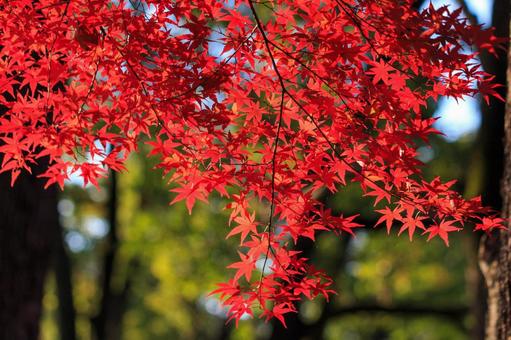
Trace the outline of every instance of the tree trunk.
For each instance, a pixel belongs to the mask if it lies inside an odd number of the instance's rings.
[[[60,222],[56,227],[56,234],[54,260],[54,265],[58,302],[58,323],[60,336],[60,340],[76,340],[76,330],[75,326],[76,318],[76,312],[74,306],[72,283],[72,275],[71,260],[67,251],[64,238],[64,231]]]
[[[486,281],[488,292],[486,327],[485,338],[489,340],[511,339],[511,238],[508,230],[502,230],[490,236],[484,236],[481,243],[480,252],[480,266]],[[511,88],[510,84],[511,78],[511,50],[508,48],[507,85],[507,102],[505,106],[504,128],[505,132],[504,145],[504,172],[501,184],[502,204],[503,217],[507,218],[511,217]],[[494,23],[501,36],[509,36],[511,0],[495,0]],[[496,67],[495,74],[503,78],[506,73],[504,64],[506,60],[505,54],[500,61],[501,67]],[[499,114],[503,111],[501,107],[498,111],[492,114]],[[511,227],[509,221],[507,227]]]
[[[21,174],[13,188],[10,184],[10,174],[4,173],[0,175],[0,339],[9,339],[22,340],[39,338],[39,324],[42,307],[42,300],[45,277],[50,264],[55,234],[54,230],[58,220],[56,205],[56,187],[43,190],[44,180],[36,178],[39,169],[33,168],[34,175]]]
[[[119,239],[118,208],[118,195],[117,174],[111,170],[110,174],[109,199],[108,207],[109,229],[106,239],[106,247],[103,262],[103,269],[100,279],[100,283],[102,294],[99,311],[92,321],[94,327],[96,340],[113,340],[122,338],[122,320],[125,309],[126,309],[127,299],[131,287],[131,280],[130,276],[131,267],[135,268],[137,265],[136,260],[129,264],[127,277],[122,288],[115,289],[111,283],[116,273],[115,266],[118,260]]]

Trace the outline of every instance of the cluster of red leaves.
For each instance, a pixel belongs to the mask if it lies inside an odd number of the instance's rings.
[[[149,140],[153,154],[161,158],[159,166],[169,175],[177,193],[174,201],[184,200],[190,211],[197,199],[205,201],[214,190],[230,201],[232,231],[229,236],[240,235],[240,261],[233,264],[234,278],[216,290],[229,308],[230,318],[238,319],[260,307],[260,317],[275,317],[284,322],[283,314],[296,311],[293,302],[303,297],[329,296],[331,280],[313,267],[292,247],[299,237],[314,238],[317,231],[328,230],[353,234],[355,216],[335,216],[317,199],[319,190],[338,191],[348,182],[358,182],[365,193],[382,206],[379,223],[409,234],[410,240],[417,231],[448,241],[448,235],[468,223],[485,232],[502,227],[502,220],[482,206],[479,198],[466,200],[440,180],[426,181],[421,175],[417,147],[435,133],[434,120],[423,116],[420,109],[439,97],[496,96],[495,87],[477,62],[477,51],[492,50],[498,41],[490,30],[468,25],[460,10],[430,7],[419,13],[412,9],[410,0],[327,0],[231,1],[209,0],[176,1],[44,0],[11,0],[0,5],[0,104],[9,109],[0,117],[1,171],[11,171],[13,182],[22,169],[29,170],[42,156],[51,160],[44,177],[62,186],[67,177],[76,172],[95,185],[109,168],[118,171],[141,139]],[[260,206],[268,206],[268,217],[255,211]]]

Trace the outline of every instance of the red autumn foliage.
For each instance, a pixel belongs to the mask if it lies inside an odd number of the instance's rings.
[[[420,110],[437,97],[497,96],[496,86],[478,64],[476,51],[493,50],[502,41],[480,26],[470,26],[459,10],[430,7],[419,13],[411,7],[412,0],[333,0],[225,1],[215,0],[169,1],[43,0],[14,0],[2,3],[0,14],[0,104],[8,109],[0,118],[1,172],[11,172],[13,183],[21,171],[28,170],[44,156],[51,162],[44,176],[48,185],[61,185],[74,172],[93,184],[110,169],[121,171],[125,160],[141,141],[149,144],[165,174],[170,175],[176,201],[184,200],[190,211],[197,200],[205,201],[215,191],[229,200],[231,236],[240,236],[239,261],[228,267],[235,270],[234,278],[216,289],[228,307],[230,317],[237,320],[259,308],[261,317],[275,317],[284,323],[283,315],[295,311],[294,300],[331,294],[331,279],[308,263],[292,246],[301,236],[313,239],[319,230],[353,234],[357,216],[334,216],[317,198],[319,190],[342,191],[346,184],[355,182],[382,207],[380,223],[414,237],[418,230],[429,239],[438,236],[448,245],[448,234],[469,225],[486,232],[504,226],[495,213],[481,206],[479,197],[466,200],[439,179],[425,181],[416,149],[437,131],[433,127],[434,120],[423,115]],[[268,216],[256,213],[256,206],[268,206]]]

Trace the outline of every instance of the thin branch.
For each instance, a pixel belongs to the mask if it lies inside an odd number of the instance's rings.
[[[272,191],[269,223],[267,227],[268,231],[268,247],[267,254],[265,261],[266,263],[270,250],[280,267],[286,270],[280,263],[279,260],[271,246],[271,237],[273,217],[275,202],[275,162],[278,140],[278,134],[280,133],[284,101],[284,97],[286,94],[291,95],[287,90],[284,83],[284,79],[281,75],[270,47],[269,40],[253,4],[252,0],[249,0],[250,8],[256,22],[256,26],[261,33],[266,48],[273,66],[274,71],[278,78],[281,89],[281,99],[279,121],[277,131],[277,136],[275,143],[273,154],[272,169]],[[264,269],[261,274],[264,275]]]
[[[275,186],[276,164],[276,159],[278,146],[278,142],[282,125],[282,118],[284,107],[285,92],[281,91],[281,96],[277,130],[274,142],[273,153],[272,157],[271,192],[271,199],[269,216],[269,220],[268,224],[266,228],[268,240],[268,246],[261,272],[261,275],[259,285],[259,295],[261,295],[262,280],[269,256],[271,250],[273,254],[271,243],[272,236],[273,230],[273,218],[275,206]],[[279,261],[277,257],[275,255],[275,260]]]
[[[96,80],[97,74],[99,70],[99,66],[101,61],[101,59],[98,59],[95,66],[95,70],[94,70],[88,90],[88,91],[82,103],[79,108],[78,113],[79,116],[83,111],[90,96],[90,95],[92,92],[93,91]]]
[[[307,65],[298,58],[294,56],[286,50],[274,42],[269,40],[269,43],[283,53],[289,58],[293,60],[303,67],[308,71],[315,77],[318,79],[333,92],[339,97],[341,101],[347,108],[350,112],[355,113],[362,113],[361,111],[352,109],[348,104],[344,98],[344,96],[340,94],[338,90],[332,87],[329,82],[327,82],[325,78],[313,70]],[[370,105],[369,101],[364,96],[363,100],[369,105]]]
[[[282,75],[281,75],[270,47],[269,40],[257,13],[253,4],[252,0],[249,0],[249,4],[253,15],[256,21],[257,26],[263,38],[264,43],[270,58],[274,71],[276,74],[279,80],[280,85],[283,91],[287,93],[287,91],[284,84]]]
[[[400,73],[410,77],[409,79],[418,85],[417,81],[413,78],[414,74],[409,74],[405,72],[401,69],[392,64],[387,61],[387,57],[379,52],[374,44],[373,39],[370,38],[364,31],[361,23],[365,21],[358,16],[356,12],[348,5],[339,0],[335,0],[337,3],[345,13],[350,18],[362,37],[364,38],[376,55],[378,57],[387,65],[391,67]],[[349,12],[345,7],[345,6],[349,8]],[[372,27],[376,29],[371,23]]]
[[[413,199],[405,195],[402,196],[379,186],[376,182],[371,179],[358,170],[346,160],[321,128],[319,124],[311,113],[308,112],[305,108],[287,89],[284,83],[284,79],[281,74],[276,63],[273,53],[270,47],[270,41],[265,32],[251,0],[249,0],[250,7],[262,36],[267,51],[283,92],[289,96],[289,97],[298,107],[311,121],[315,127],[337,158],[353,171],[364,178],[364,179],[378,187],[391,196],[399,199],[404,202],[408,201],[408,204],[413,205]]]
[[[414,198],[409,196],[406,192],[395,192],[382,187],[376,182],[365,175],[364,175],[362,171],[357,169],[343,157],[340,151],[335,146],[323,130],[312,114],[308,112],[304,105],[295,98],[284,85],[284,79],[281,74],[276,63],[273,53],[270,47],[271,42],[266,33],[254,7],[252,0],[248,0],[250,7],[263,38],[264,43],[273,67],[283,92],[289,96],[289,97],[310,120],[313,124],[321,136],[326,142],[336,157],[355,173],[362,177],[363,179],[379,188],[384,192],[390,196],[396,198],[402,202],[414,206]],[[377,55],[385,61],[389,65],[400,72],[405,73],[405,72],[387,62],[384,58],[376,49],[372,42],[363,31],[360,23],[357,19],[356,12],[355,17],[346,9],[340,0],[336,0],[336,1],[343,11],[351,18],[363,37],[365,38]]]

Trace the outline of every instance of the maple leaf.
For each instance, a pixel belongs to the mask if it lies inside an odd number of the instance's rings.
[[[230,279],[227,283],[222,283],[216,284],[220,287],[210,292],[208,295],[209,296],[217,294],[220,294],[220,298],[223,299],[227,296],[231,296],[238,295],[240,292],[240,288],[237,282],[238,281],[234,279]]]
[[[487,232],[494,229],[506,229],[504,225],[503,226],[504,219],[499,217],[483,217],[480,223],[476,223],[475,231],[476,230],[481,230]]]
[[[382,80],[385,84],[389,84],[389,74],[393,69],[388,63],[381,59],[377,62],[372,62],[371,64],[373,67],[366,73],[374,75],[372,82],[375,84]]]
[[[335,219],[335,228],[348,233],[353,236],[355,235],[352,229],[357,228],[363,227],[363,225],[355,222],[353,221],[357,216],[358,218],[359,214],[348,217],[342,217],[342,216]]]
[[[505,103],[505,99],[501,96],[501,94],[495,90],[504,86],[500,84],[498,84],[493,83],[490,81],[494,78],[487,78],[489,79],[480,80],[477,85],[478,87],[479,92],[483,97],[487,105],[490,105],[490,98],[496,98],[501,101]]]
[[[375,227],[380,224],[384,222],[386,223],[387,233],[388,234],[390,234],[390,231],[395,220],[403,222],[403,218],[401,214],[402,213],[404,209],[400,207],[396,207],[393,211],[388,207],[386,207],[382,210],[374,210],[379,213],[384,214],[378,220],[375,225]]]
[[[274,317],[278,319],[286,329],[287,327],[284,317],[284,314],[292,312],[296,312],[296,310],[292,304],[286,303],[276,304],[271,310],[265,309],[260,317],[266,317],[266,321],[270,320],[269,319]]]
[[[250,215],[244,214],[234,219],[234,222],[239,224],[231,230],[226,237],[227,238],[237,234],[241,234],[240,244],[242,244],[245,239],[249,233],[257,234],[257,223],[255,223],[255,212]]]
[[[185,200],[186,206],[188,210],[189,214],[191,214],[194,205],[196,200],[198,199],[202,201],[207,202],[207,193],[204,187],[198,183],[191,181],[184,186],[170,190],[179,194],[169,203],[173,204],[182,200]]]
[[[374,182],[370,180],[366,180],[365,185],[369,187],[371,191],[368,190],[364,195],[365,196],[373,196],[375,197],[375,201],[374,206],[376,206],[380,201],[384,199],[388,202],[390,203],[391,197],[390,193],[389,192],[386,188],[383,188],[378,185]]]
[[[406,85],[406,81],[408,78],[407,76],[400,72],[390,73],[388,83],[390,84],[391,88],[395,90],[399,90],[403,89]]]
[[[443,240],[447,247],[448,245],[449,247],[448,234],[449,232],[462,230],[459,228],[452,225],[457,221],[451,220],[447,221],[443,220],[438,224],[436,224],[426,229],[423,234],[429,233],[429,235],[427,241],[431,240],[433,237],[438,236]]]
[[[75,167],[76,169],[80,171],[80,174],[84,181],[84,185],[87,185],[89,182],[99,189],[98,178],[101,177],[106,177],[105,172],[105,171],[99,168],[98,168],[97,164],[85,162]]]
[[[406,217],[403,217],[402,220],[403,223],[397,235],[401,235],[405,230],[408,230],[409,236],[410,241],[412,241],[415,230],[417,228],[424,230],[426,230],[425,229],[423,222],[421,221],[427,218],[423,216],[419,216],[415,215],[414,217],[413,211],[408,210]]]
[[[236,274],[235,272],[234,280],[238,280],[241,276],[245,276],[246,281],[250,281],[251,275],[255,267],[255,260],[247,255],[244,254],[240,252],[238,252],[239,255],[242,261],[237,262],[233,263],[226,268],[238,269],[237,270]]]

